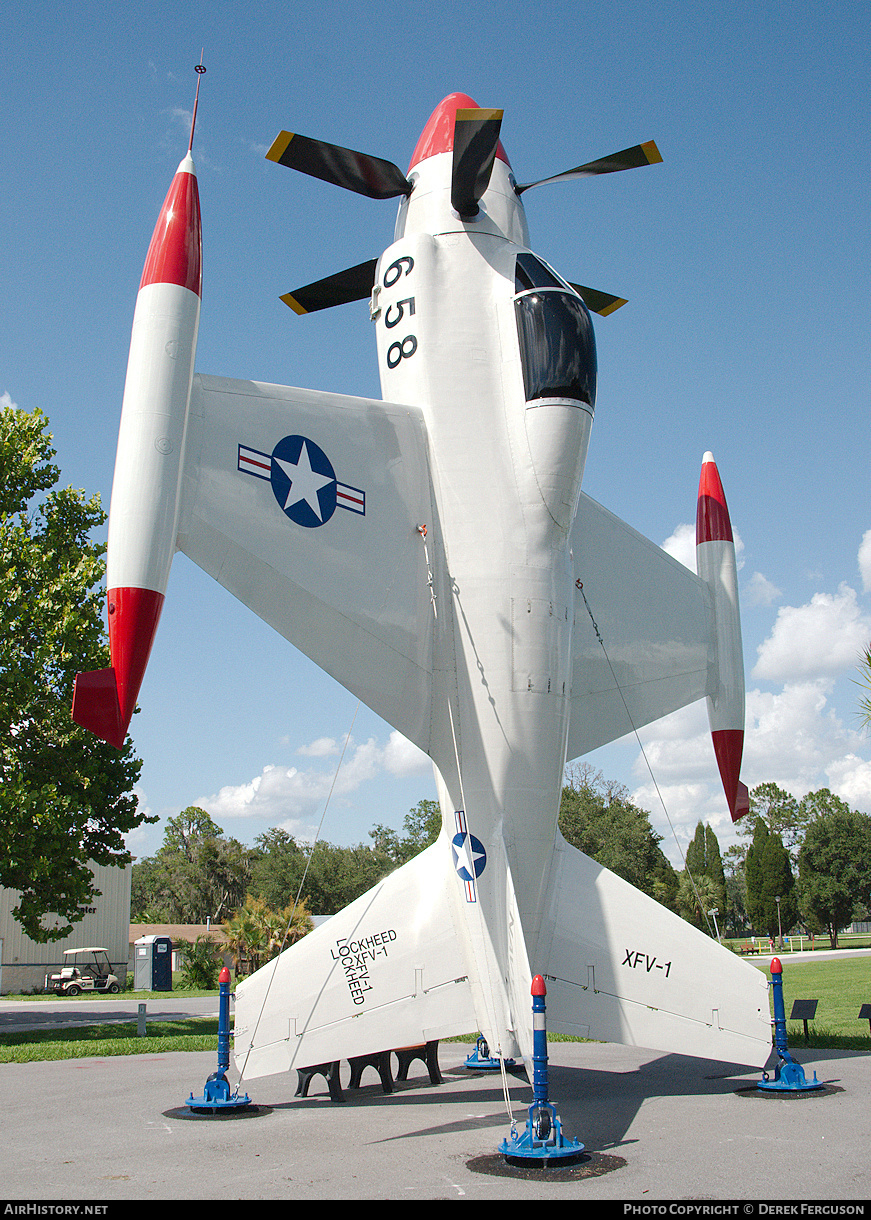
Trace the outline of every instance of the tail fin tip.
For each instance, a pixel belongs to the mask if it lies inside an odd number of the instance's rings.
[[[72,707],[72,718],[79,725],[118,749],[123,747],[127,725],[122,723],[116,675],[114,667],[100,670],[78,673],[75,680]]]

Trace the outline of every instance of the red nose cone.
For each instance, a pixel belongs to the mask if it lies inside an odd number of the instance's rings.
[[[716,540],[733,541],[733,537],[728,508],[717,467],[710,455],[706,455],[701,471],[697,509],[697,521],[696,538],[697,544]]]
[[[773,958],[771,963],[770,970],[772,974],[782,974],[782,965],[778,957]]]
[[[455,117],[458,109],[478,109],[477,103],[466,94],[454,93],[445,98],[434,111],[427,123],[417,144],[409,166],[409,173],[420,162],[439,153],[453,151]],[[497,148],[497,157],[507,164],[510,164],[500,141]]]
[[[546,987],[542,976],[537,975],[532,979],[531,992],[532,996],[544,996],[546,993]]]
[[[228,967],[224,966],[221,970],[219,976],[219,984],[225,984],[230,982],[230,973]]]
[[[197,180],[194,174],[180,167],[173,180],[156,225],[146,260],[139,289],[153,283],[175,283],[201,296],[202,276],[202,246],[200,209]],[[187,161],[191,168],[194,162]]]

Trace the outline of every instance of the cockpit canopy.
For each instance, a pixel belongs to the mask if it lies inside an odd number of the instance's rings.
[[[595,405],[597,366],[594,334],[589,311],[577,293],[543,262],[531,253],[524,252],[517,255],[515,269],[515,305],[526,401],[560,398],[584,403],[591,411]]]

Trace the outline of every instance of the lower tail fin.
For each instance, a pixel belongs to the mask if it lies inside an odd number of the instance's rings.
[[[568,844],[558,833],[549,884],[547,909],[535,963],[547,982],[548,1026],[555,1031],[716,1060],[762,1067],[772,1050],[766,975],[675,914]]]
[[[454,927],[447,887],[456,885],[449,843],[442,838],[236,986],[234,1053],[237,1067],[245,1078],[269,1075],[312,1064],[376,1053],[476,1031],[479,1027],[461,946]]]

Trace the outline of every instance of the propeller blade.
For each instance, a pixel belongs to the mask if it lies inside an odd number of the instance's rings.
[[[478,212],[478,203],[489,184],[497,149],[503,110],[461,108],[456,111],[453,147],[453,163],[451,197],[452,206],[463,217],[474,217]]]
[[[354,301],[364,299],[370,295],[374,282],[377,260],[373,259],[283,295],[279,298],[298,314],[302,315]]]
[[[601,316],[607,316],[627,303],[626,299],[620,298],[589,287],[574,284],[570,285],[582,299],[589,310]]]
[[[373,199],[386,199],[411,193],[411,185],[398,167],[392,163],[379,158],[282,130],[265,156],[277,163],[310,175]]]
[[[535,186],[624,170],[662,162],[662,158],[654,141],[649,141],[644,143],[564,172],[551,177],[517,186],[516,191],[518,195]]]

